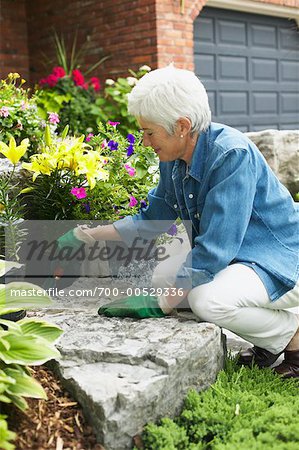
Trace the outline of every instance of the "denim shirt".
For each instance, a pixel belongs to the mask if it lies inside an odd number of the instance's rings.
[[[171,162],[160,162],[160,178],[158,186],[150,191],[148,195],[149,205],[134,216],[127,217],[113,224],[128,245],[138,236],[153,238],[164,231],[179,217],[184,221],[192,221],[192,231],[189,237],[192,248],[177,275],[176,286],[188,288],[212,281],[217,273],[231,264],[239,262],[250,266],[256,271],[264,283],[271,300],[275,300],[294,287],[298,278],[299,268],[299,211],[289,192],[279,181],[256,146],[242,133],[230,127],[216,123],[211,123],[210,127],[199,135],[189,168],[182,159]],[[158,221],[163,221],[164,229],[159,229]]]

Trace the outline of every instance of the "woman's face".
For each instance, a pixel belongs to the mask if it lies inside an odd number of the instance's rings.
[[[138,120],[140,127],[143,132],[143,146],[152,147],[155,152],[158,156],[160,160],[165,162],[169,161],[173,161],[177,159],[182,159],[188,162],[189,157],[188,152],[189,154],[187,143],[188,135],[180,130],[179,125],[174,134],[170,135],[163,127],[152,122],[146,121],[145,119],[139,118]]]

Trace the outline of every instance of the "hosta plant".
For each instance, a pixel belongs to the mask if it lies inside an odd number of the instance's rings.
[[[31,319],[23,319],[16,323],[1,319],[1,315],[26,307],[39,307],[48,305],[51,301],[47,293],[38,286],[25,282],[13,282],[6,285],[0,284],[0,403],[13,404],[22,410],[27,408],[26,397],[46,399],[46,394],[43,388],[31,375],[28,365],[40,365],[54,358],[59,358],[60,355],[54,344],[63,331],[56,326],[41,320]],[[0,447],[9,450],[15,447],[9,442],[14,436],[7,428],[3,414],[0,418]],[[15,264],[0,260],[0,276],[4,275],[7,270]]]

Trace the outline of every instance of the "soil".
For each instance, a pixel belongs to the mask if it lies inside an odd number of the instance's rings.
[[[105,450],[104,447],[96,442],[95,434],[84,418],[82,411],[80,407],[63,388],[53,373],[45,366],[32,367],[33,376],[40,382],[46,392],[48,400],[26,399],[29,405],[27,409],[23,412],[16,408],[10,406],[7,410],[9,429],[17,433],[17,437],[14,443],[17,450]]]

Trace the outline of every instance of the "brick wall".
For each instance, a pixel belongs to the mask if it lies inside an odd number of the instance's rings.
[[[52,40],[54,27],[58,33],[62,32],[70,44],[73,40],[76,29],[78,33],[78,40],[81,45],[87,38],[88,42],[85,59],[85,67],[92,65],[104,55],[111,56],[94,74],[112,77],[117,74],[127,74],[127,68],[137,69],[141,64],[147,64],[153,67],[157,67],[156,42],[156,28],[155,5],[153,0],[115,0],[111,1],[87,0],[74,1],[62,0],[53,0],[49,3],[43,0],[27,1],[27,6],[28,34],[30,59],[31,81],[35,81],[45,74],[45,69],[42,64],[41,53],[46,51],[49,58],[54,56]]]
[[[88,43],[83,67],[91,66],[104,55],[110,55],[109,59],[93,73],[103,78],[127,74],[127,68],[137,69],[141,65],[146,64],[154,68],[163,66],[173,61],[180,67],[193,69],[193,22],[207,2],[207,0],[53,0],[0,0],[0,76],[5,77],[9,71],[17,71],[26,79],[30,75],[31,84],[46,75],[53,63],[54,55],[53,36],[54,28],[59,35],[62,31],[67,43],[72,43],[77,29],[78,35],[78,43],[81,44],[88,38]],[[299,6],[299,0],[256,0],[254,1],[294,7]],[[44,53],[48,59],[48,67],[45,67]]]
[[[27,31],[25,0],[0,0],[0,78],[5,78],[9,72],[19,72],[23,78],[28,79],[29,77],[29,61],[28,56]]]

